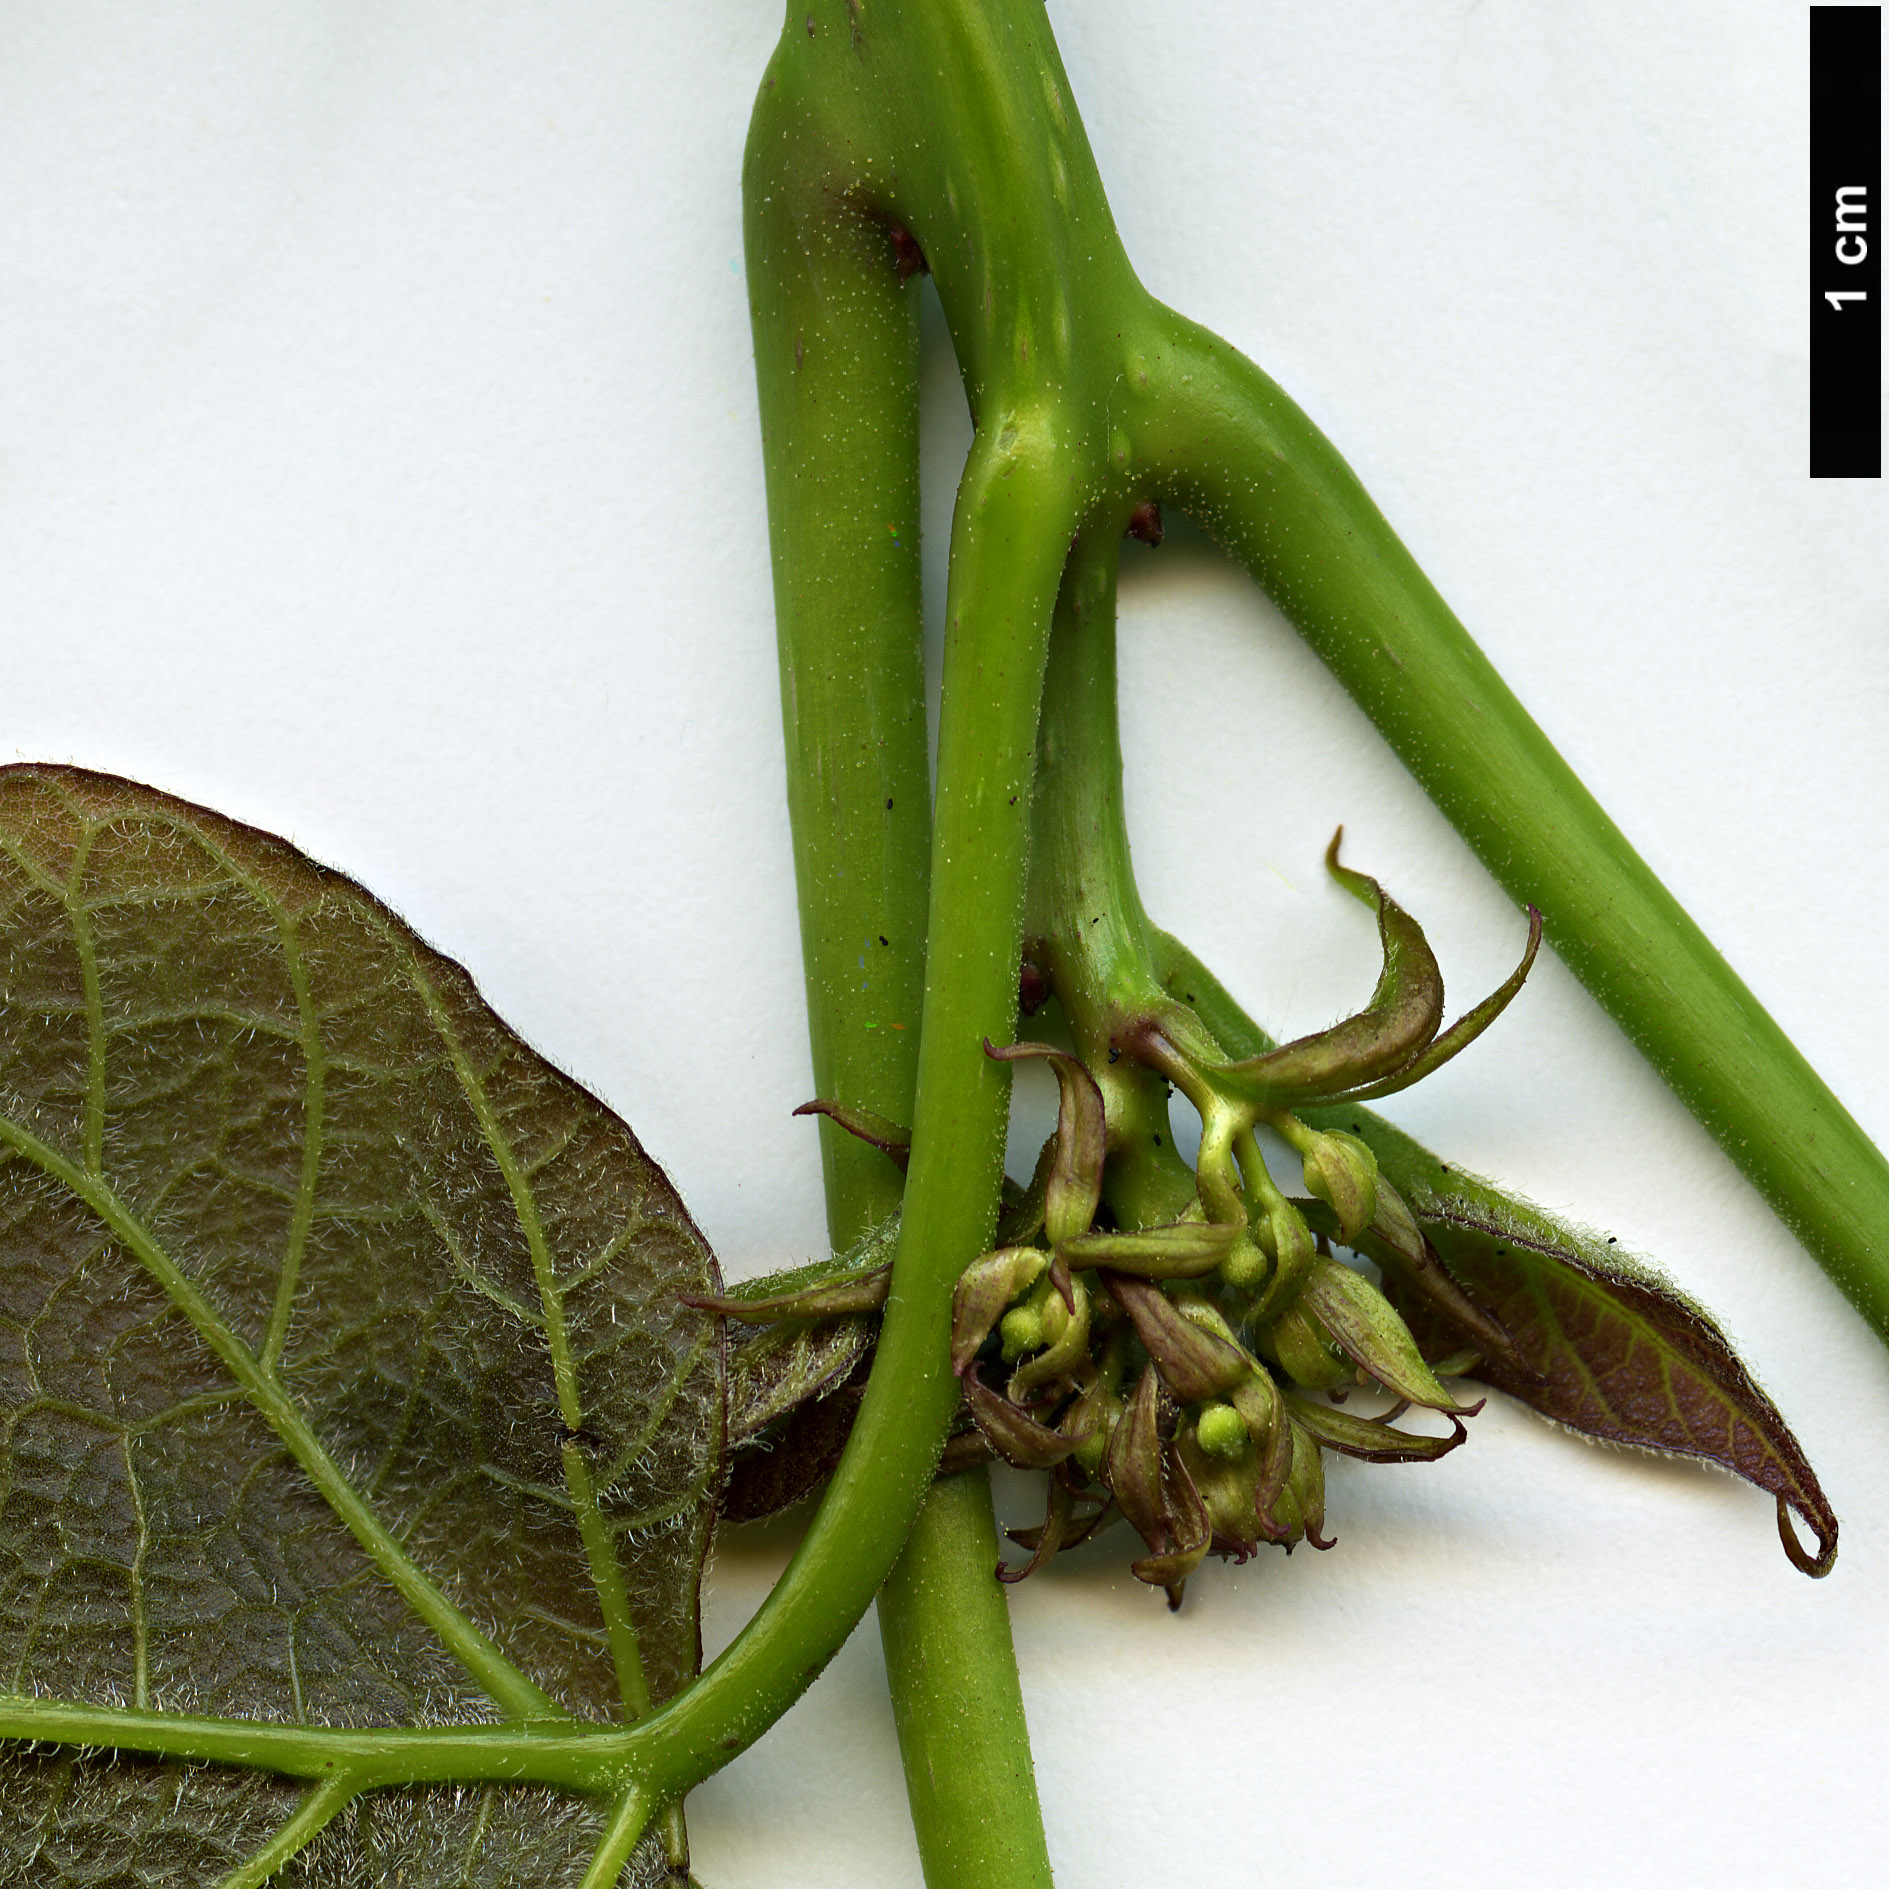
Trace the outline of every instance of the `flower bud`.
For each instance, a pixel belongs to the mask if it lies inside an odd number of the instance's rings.
[[[1047,1280],[1038,1286],[1045,1348],[1013,1374],[1009,1388],[1013,1397],[1039,1386],[1078,1377],[1088,1354],[1091,1319],[1090,1294],[1081,1280],[1070,1282],[1074,1311],[1069,1309]]]
[[[1215,1547],[1236,1552],[1242,1559],[1256,1549],[1259,1519],[1255,1502],[1260,1460],[1248,1444],[1233,1461],[1214,1455],[1202,1447],[1197,1434],[1182,1431],[1173,1448],[1196,1487],[1210,1524]]]
[[[1100,1266],[1146,1278],[1187,1278],[1204,1276],[1220,1265],[1228,1252],[1244,1237],[1244,1225],[1238,1222],[1219,1223],[1185,1220],[1139,1230],[1091,1232],[1061,1241],[1058,1255],[1079,1270]]]
[[[1264,1284],[1271,1271],[1271,1261],[1250,1236],[1243,1235],[1232,1247],[1218,1269],[1217,1277],[1235,1291],[1247,1296],[1257,1292]]]
[[[1371,1224],[1377,1211],[1377,1161],[1371,1149],[1360,1138],[1343,1131],[1313,1132],[1300,1149],[1305,1185],[1311,1194],[1331,1206],[1339,1221],[1340,1237],[1349,1245]]]
[[[1229,1462],[1238,1460],[1246,1453],[1251,1440],[1245,1421],[1231,1404],[1216,1401],[1202,1406],[1197,1420],[1196,1431],[1201,1449],[1210,1455]]]
[[[1380,1179],[1376,1191],[1376,1208],[1370,1230],[1382,1242],[1407,1261],[1421,1266],[1426,1257],[1428,1242],[1407,1203],[1388,1182]]]
[[[1038,1308],[1042,1333],[1041,1342],[1047,1346],[1055,1346],[1063,1338],[1071,1322],[1070,1310],[1061,1297],[1053,1291],[1038,1287],[1043,1296]]]
[[[1004,1314],[999,1326],[1003,1359],[1011,1363],[1024,1354],[1040,1350],[1046,1341],[1045,1321],[1042,1309],[1033,1304],[1028,1303],[1014,1307]]]
[[[1274,1320],[1262,1340],[1262,1346],[1293,1381],[1310,1390],[1331,1390],[1353,1377],[1354,1368],[1348,1358],[1335,1346],[1328,1331],[1301,1306],[1295,1305]]]
[[[1188,1405],[1222,1395],[1247,1375],[1251,1360],[1232,1339],[1185,1315],[1157,1284],[1119,1274],[1103,1274],[1110,1291],[1129,1316],[1163,1381],[1178,1402]]]
[[[952,1366],[955,1373],[963,1375],[1007,1305],[1036,1282],[1048,1265],[1048,1255],[1033,1247],[1008,1247],[981,1256],[965,1269],[953,1292]]]

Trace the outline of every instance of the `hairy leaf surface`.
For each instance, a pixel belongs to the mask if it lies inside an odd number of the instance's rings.
[[[1707,1460],[1732,1471],[1777,1498],[1783,1543],[1795,1565],[1817,1576],[1828,1572],[1837,1554],[1838,1521],[1794,1435],[1710,1316],[1656,1274],[1605,1244],[1524,1208],[1453,1194],[1416,1200],[1419,1222],[1458,1282],[1507,1329],[1533,1378],[1486,1358],[1472,1373],[1569,1428],[1602,1441]],[[1814,1556],[1800,1547],[1783,1512],[1794,1509],[1819,1537]],[[1460,1332],[1436,1332],[1436,1351],[1454,1349],[1464,1341]]]
[[[695,1599],[721,1475],[724,1390],[718,1322],[679,1300],[720,1286],[711,1255],[668,1182],[621,1120],[510,1033],[467,977],[360,888],[268,836],[129,782],[59,768],[9,768],[0,786],[0,1694],[313,1726],[436,1725],[555,1714],[619,1721],[674,1693],[699,1664]],[[261,1850],[305,1800],[308,1787],[264,1774],[11,1744],[0,1758],[0,1879],[9,1884],[214,1883]],[[370,1792],[329,1822],[281,1879],[306,1884],[576,1885],[603,1831],[606,1805],[535,1788],[445,1786]],[[623,1880],[668,1881],[661,1842],[649,1838]]]

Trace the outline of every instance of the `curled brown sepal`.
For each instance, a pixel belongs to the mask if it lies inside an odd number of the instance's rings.
[[[1163,1486],[1161,1420],[1162,1389],[1156,1373],[1144,1370],[1111,1433],[1106,1462],[1106,1483],[1122,1513],[1152,1551],[1160,1552],[1167,1547]]]
[[[1253,1497],[1258,1534],[1277,1543],[1290,1539],[1272,1514],[1290,1473],[1294,1458],[1293,1431],[1282,1392],[1266,1371],[1256,1370],[1230,1394],[1230,1400],[1245,1422],[1259,1453],[1259,1468]]]
[[[1655,1272],[1602,1240],[1515,1201],[1501,1206],[1454,1196],[1417,1202],[1426,1231],[1461,1286],[1504,1323],[1531,1372],[1525,1378],[1491,1355],[1476,1367],[1476,1376],[1564,1426],[1600,1441],[1710,1461],[1749,1481],[1797,1514],[1818,1538],[1814,1553],[1781,1526],[1782,1539],[1793,1565],[1816,1578],[1829,1572],[1837,1556],[1838,1521],[1804,1452],[1774,1404],[1751,1376],[1714,1320]],[[1445,1352],[1459,1340],[1446,1328],[1423,1332],[1428,1350]],[[1423,1308],[1409,1305],[1411,1318],[1424,1326]]]
[[[1154,1373],[1145,1370],[1111,1437],[1107,1477],[1117,1506],[1152,1552],[1130,1564],[1136,1579],[1167,1589],[1170,1610],[1179,1606],[1182,1585],[1204,1556],[1211,1542],[1211,1526],[1202,1500],[1186,1470],[1160,1436],[1164,1394]]]
[[[1187,1405],[1226,1395],[1253,1370],[1253,1362],[1239,1346],[1184,1315],[1157,1283],[1107,1271],[1101,1276],[1109,1292],[1130,1318],[1163,1383],[1179,1403]]]
[[[1322,1458],[1318,1445],[1302,1427],[1293,1421],[1287,1425],[1291,1444],[1291,1462],[1288,1474],[1271,1507],[1269,1518],[1275,1532],[1272,1538],[1282,1541],[1288,1550],[1300,1539],[1308,1540],[1314,1547],[1325,1551],[1336,1543],[1323,1535],[1325,1486]]]
[[[888,1263],[870,1271],[833,1283],[759,1299],[730,1296],[682,1295],[681,1303],[747,1324],[766,1324],[799,1319],[822,1319],[883,1310],[889,1290],[892,1265]]]
[[[908,1171],[911,1146],[911,1131],[872,1111],[817,1097],[793,1109],[793,1116],[824,1116],[846,1132],[883,1152],[902,1173]]]
[[[953,1292],[952,1370],[961,1377],[968,1372],[976,1354],[1012,1299],[1035,1283],[1048,1264],[1049,1256],[1039,1249],[1030,1247],[1005,1247],[978,1257],[961,1275]]]
[[[1139,1581],[1164,1588],[1170,1612],[1179,1610],[1187,1578],[1197,1569],[1212,1543],[1212,1525],[1204,1503],[1181,1456],[1171,1448],[1164,1452],[1165,1482],[1165,1517],[1170,1546],[1131,1563],[1131,1572]]]
[[[997,1578],[1008,1585],[1021,1582],[1040,1569],[1061,1550],[1073,1515],[1074,1494],[1059,1476],[1053,1474],[1050,1479],[1045,1522],[1040,1530],[1034,1531],[1036,1538],[1027,1561],[1013,1568],[1000,1560],[996,1568]]]
[[[1451,1414],[1452,1434],[1445,1437],[1429,1437],[1392,1429],[1388,1417],[1368,1419],[1286,1393],[1285,1402],[1293,1420],[1319,1445],[1360,1459],[1381,1462],[1435,1461],[1465,1442],[1468,1434],[1462,1416]]]
[[[1259,1056],[1220,1066],[1212,1076],[1245,1099],[1267,1109],[1288,1108],[1341,1093],[1399,1070],[1432,1043],[1442,1019],[1443,987],[1439,967],[1419,925],[1374,880],[1339,864],[1340,827],[1327,850],[1326,865],[1340,885],[1377,911],[1383,966],[1372,997],[1364,1009],[1327,1030],[1303,1037]]]
[[[1121,1519],[1121,1512],[1107,1492],[1103,1491],[1098,1499],[1094,1491],[1083,1491],[1076,1483],[1070,1483],[1072,1495],[1085,1495],[1090,1504],[1086,1513],[1078,1514],[1065,1527],[1059,1551],[1068,1551],[1080,1545],[1106,1526]],[[1040,1543],[1042,1527],[1032,1526],[1006,1530],[1009,1540],[1033,1553]],[[1051,1473],[1060,1479],[1069,1476],[1069,1467]]]
[[[1528,906],[1529,930],[1524,952],[1516,970],[1493,993],[1472,1008],[1399,1069],[1363,1087],[1347,1091],[1341,1100],[1363,1102],[1391,1095],[1415,1083],[1455,1057],[1489,1027],[1505,1009],[1522,986],[1536,958],[1542,934],[1542,916],[1533,905]]]
[[[1034,1244],[1044,1229],[1046,1199],[1049,1176],[1055,1164],[1056,1137],[1053,1132],[1041,1145],[1030,1183],[1020,1190],[1006,1174],[1003,1181],[1004,1195],[998,1216],[997,1244],[1002,1246]]]
[[[1089,1228],[1100,1200],[1106,1145],[1106,1127],[1101,1090],[1079,1058],[1048,1045],[1024,1042],[1000,1049],[985,1038],[985,1054],[994,1060],[1008,1062],[1038,1057],[1049,1062],[1057,1078],[1060,1095],[1054,1160],[1048,1176],[1045,1200],[1045,1232],[1052,1246]]]
[[[1407,1326],[1386,1299],[1360,1274],[1331,1259],[1317,1259],[1301,1291],[1297,1307],[1320,1326],[1355,1364],[1396,1396],[1449,1414],[1462,1408],[1431,1372]]]
[[[1243,1223],[1179,1221],[1133,1231],[1090,1231],[1059,1242],[1056,1256],[1078,1271],[1096,1267],[1149,1279],[1202,1278],[1220,1265],[1246,1230]]]
[[[1083,1439],[1065,1435],[1042,1424],[985,1385],[975,1371],[967,1371],[961,1379],[964,1398],[975,1423],[997,1454],[1016,1468],[1048,1469],[1065,1460]]]

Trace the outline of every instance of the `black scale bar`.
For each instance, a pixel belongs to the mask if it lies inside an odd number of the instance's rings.
[[[1810,7],[1810,473],[1815,478],[1879,478],[1881,474],[1881,260],[1884,237],[1881,180],[1881,7],[1820,5]]]

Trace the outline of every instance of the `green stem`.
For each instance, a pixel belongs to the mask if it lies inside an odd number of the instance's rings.
[[[1003,1889],[1046,1889],[1051,1882],[1011,1640],[1006,1592],[994,1577],[998,1548],[986,1471],[977,1470],[937,1484],[879,1601],[881,1628],[915,1830],[928,1885],[1003,1885]]]
[[[909,1123],[915,1097],[931,828],[919,545],[918,294],[900,284],[884,221],[850,194],[828,191],[825,139],[807,101],[769,76],[750,130],[745,241],[766,471],[787,770],[815,1095]],[[832,1244],[840,1251],[899,1208],[901,1180],[882,1154],[824,1120],[819,1125]]]
[[[1147,940],[1153,935],[1132,871],[1124,809],[1117,701],[1116,594],[1120,538],[1114,530],[1090,530],[1072,554],[1055,621],[1038,743],[1038,781],[1033,813],[1034,844],[1026,931],[1029,955],[1056,992],[1077,1049],[1103,1092],[1110,1139],[1104,1195],[1119,1224],[1136,1227],[1176,1218],[1196,1196],[1195,1176],[1174,1149],[1163,1079],[1130,1058],[1111,1054],[1116,1015],[1145,1007],[1158,992]]]
[[[650,1802],[638,1788],[632,1787],[621,1791],[610,1806],[604,1835],[579,1889],[613,1889],[650,1820]]]
[[[748,188],[749,263],[769,491],[789,786],[816,1092],[906,1122],[914,1118],[930,805],[923,705],[919,574],[916,290],[902,287],[883,221],[795,175],[795,162],[824,155],[791,103],[770,85],[757,112],[750,151],[766,157],[768,184]],[[975,1475],[933,1491],[880,1599],[879,1613],[920,1853],[928,1882],[1029,1886],[1049,1879],[1008,1616],[995,1575],[995,1533],[986,1478]],[[881,1155],[822,1123],[830,1239],[840,1249],[899,1206],[899,1180]],[[955,1619],[950,1693],[942,1703],[926,1682],[939,1668],[901,1657],[940,1606]],[[981,1737],[966,1746],[927,1732],[966,1695],[980,1700]],[[966,1875],[953,1832],[975,1828],[995,1834]]]

